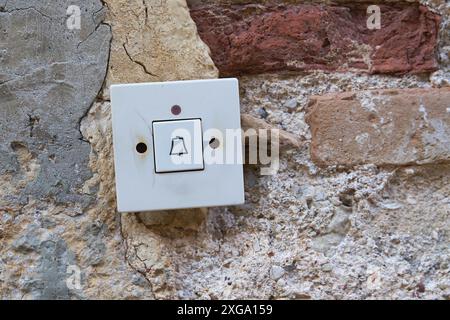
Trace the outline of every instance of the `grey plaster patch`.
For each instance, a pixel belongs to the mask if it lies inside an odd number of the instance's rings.
[[[24,257],[24,265],[32,261],[26,258],[36,257],[36,262],[29,265],[29,272],[22,275],[18,283],[22,291],[28,298],[37,299],[60,299],[81,298],[80,293],[73,288],[68,288],[67,281],[71,274],[68,273],[69,266],[77,266],[75,255],[68,247],[65,241],[59,235],[42,228],[36,223],[32,223],[24,230],[23,234],[12,243],[12,247],[15,253],[15,259],[20,256]]]
[[[12,154],[5,153],[1,152],[0,155],[0,175],[2,175],[8,173],[15,172],[19,170],[19,165],[16,157]]]
[[[53,240],[49,240],[42,243],[41,250],[41,255],[40,268],[41,278],[39,282],[41,286],[41,293],[39,297],[41,299],[69,299],[71,296],[71,292],[68,287],[66,281],[68,277],[67,270],[68,266],[74,265],[75,257],[73,253],[68,250],[67,245],[62,239],[57,239]]]
[[[17,164],[17,158],[11,145],[16,142],[24,145],[37,160],[40,168],[36,176],[24,188],[18,200],[23,203],[30,197],[41,198],[52,198],[61,203],[78,202],[85,208],[94,196],[80,193],[81,186],[91,175],[88,165],[90,150],[89,144],[83,140],[79,128],[80,120],[92,105],[103,84],[108,63],[111,34],[110,27],[102,22],[101,14],[103,6],[100,0],[65,0],[49,1],[27,0],[0,1],[0,155],[0,173],[11,172],[19,174],[20,169]],[[68,30],[66,23],[67,18],[66,11],[69,5],[78,5],[81,10],[81,30]]]
[[[103,240],[107,231],[107,227],[103,224],[98,222],[94,222],[86,227],[83,233],[83,238],[87,243],[87,247],[82,254],[86,261],[88,265],[94,266],[100,264],[103,260],[107,249],[105,244]]]

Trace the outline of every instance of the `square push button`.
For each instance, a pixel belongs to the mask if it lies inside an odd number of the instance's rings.
[[[200,119],[190,119],[188,120],[180,120],[158,121],[153,121],[153,137],[154,147],[155,169],[155,173],[166,173],[204,170],[202,131],[202,124]]]

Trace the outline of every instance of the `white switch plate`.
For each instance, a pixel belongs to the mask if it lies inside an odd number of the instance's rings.
[[[237,79],[218,79],[216,80],[203,80],[117,85],[111,86],[112,120],[118,212],[135,212],[234,205],[244,204],[243,165],[239,158],[242,154],[242,144],[240,118],[239,90]],[[173,170],[167,162],[169,147],[158,139],[168,141],[166,135],[172,132],[172,126],[190,129],[189,125],[198,126],[198,122],[185,122],[199,119],[203,135],[202,146],[205,155],[213,152],[209,144],[212,137],[220,137],[220,144],[213,154],[223,154],[223,160],[214,163],[210,160],[197,163],[196,167],[187,167]],[[239,133],[233,141],[225,139],[227,128]],[[136,146],[142,142],[147,148],[146,153],[139,153]],[[182,112],[176,116],[172,111],[172,106],[179,106]],[[180,138],[174,141],[178,149],[184,147]],[[238,161],[228,162],[226,158],[231,152],[235,153],[231,157]],[[161,166],[158,171],[155,164],[156,156]],[[186,149],[194,150],[190,146],[185,144]],[[167,128],[167,121],[174,122]],[[194,137],[192,144],[199,140]],[[211,129],[218,130],[215,134]]]

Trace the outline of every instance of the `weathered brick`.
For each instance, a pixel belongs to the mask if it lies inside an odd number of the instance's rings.
[[[450,87],[439,89],[419,89],[364,91],[352,93],[331,94],[320,97],[314,97],[308,113],[307,120],[311,128],[312,134],[311,154],[314,162],[321,166],[341,165],[349,166],[372,163],[378,165],[398,165],[421,164],[450,161]]]
[[[437,67],[436,54],[436,47],[440,16],[417,4],[393,3],[381,5],[381,30],[368,30],[367,25],[367,4],[340,4],[336,5],[306,4],[250,4],[220,5],[204,4],[191,1],[191,15],[197,24],[200,36],[210,47],[213,59],[223,76],[232,76],[267,72],[320,70],[333,71],[361,70],[365,72],[390,74],[419,73],[434,71]]]

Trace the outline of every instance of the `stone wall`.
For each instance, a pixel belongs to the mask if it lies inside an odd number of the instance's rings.
[[[450,299],[450,6],[445,0],[402,1],[274,1],[204,0],[67,0],[0,0],[0,297],[6,299],[210,299],[233,298],[310,299]],[[275,175],[263,176],[258,165],[245,165],[246,204],[238,207],[196,209],[171,212],[121,214],[116,213],[109,91],[109,84],[213,78],[239,76],[243,127],[281,128],[280,170]],[[381,30],[366,29],[366,9],[371,3],[381,7]],[[66,8],[76,4],[81,10],[81,29],[68,29]]]

